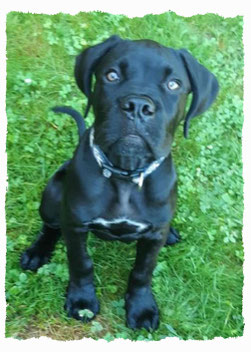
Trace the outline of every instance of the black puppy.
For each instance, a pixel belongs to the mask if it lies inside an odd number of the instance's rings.
[[[62,232],[66,241],[70,278],[65,307],[69,316],[84,320],[79,312],[84,309],[89,309],[96,315],[99,311],[99,303],[96,296],[93,281],[93,265],[86,249],[86,238],[89,230],[103,239],[127,242],[138,240],[135,265],[130,275],[125,299],[128,327],[135,328],[157,329],[159,321],[158,309],[151,290],[151,280],[158,253],[163,245],[175,243],[178,239],[178,234],[169,226],[174,213],[176,200],[176,175],[171,155],[171,147],[175,130],[181,120],[185,118],[184,133],[186,137],[190,119],[208,109],[215,99],[218,91],[218,83],[213,74],[200,64],[185,50],[176,50],[165,47],[151,40],[130,41],[121,39],[117,36],[112,36],[103,43],[89,48],[76,58],[75,75],[78,86],[88,98],[87,112],[92,104],[95,116],[95,121],[93,127],[85,131],[79,115],[72,110],[61,110],[72,115],[78,122],[81,140],[72,159],[63,164],[49,182],[43,194],[40,212],[43,222],[43,228],[34,244],[22,255],[21,264],[24,269],[35,270],[48,261],[56,243]],[[189,93],[193,94],[191,105],[185,117],[185,105]],[[95,87],[92,92],[92,77],[94,73],[96,77]]]

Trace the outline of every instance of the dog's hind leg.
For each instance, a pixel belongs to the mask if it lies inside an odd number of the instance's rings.
[[[26,270],[30,270],[35,271],[44,264],[48,263],[50,259],[56,244],[61,234],[61,229],[54,229],[44,224],[35,242],[22,254],[20,262],[22,268]]]
[[[43,265],[49,262],[56,244],[61,235],[60,222],[60,205],[62,197],[63,182],[69,162],[69,160],[60,167],[60,168],[49,181],[43,193],[40,209],[40,215],[43,221],[42,228],[33,244],[22,254],[20,264],[23,269],[35,271]]]

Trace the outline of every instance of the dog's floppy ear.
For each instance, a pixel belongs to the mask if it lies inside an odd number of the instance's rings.
[[[85,113],[85,117],[87,116],[89,109],[91,105],[91,93],[92,75],[99,60],[113,47],[122,40],[119,36],[113,35],[103,42],[94,46],[90,47],[86,49],[80,54],[76,58],[75,68],[74,71],[75,77],[77,84],[81,91],[85,94],[88,99],[87,107]]]
[[[113,47],[120,41],[123,41],[119,36],[113,35],[103,42],[94,46],[90,47],[86,49],[80,54],[76,58],[75,68],[74,72],[76,81],[79,88],[85,94],[88,99],[88,105],[90,105],[91,87],[92,79],[92,75],[99,60],[103,56]]]
[[[187,50],[183,49],[179,50],[179,52],[184,63],[189,79],[191,87],[191,91],[193,95],[191,105],[187,114],[185,118],[184,129],[184,135],[187,139],[189,126],[190,119],[196,116],[201,114],[207,110],[216,98],[219,88],[218,82],[215,76],[195,59]]]

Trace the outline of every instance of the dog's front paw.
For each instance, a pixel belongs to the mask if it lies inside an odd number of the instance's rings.
[[[67,312],[68,316],[76,319],[81,320],[86,323],[93,319],[99,312],[99,302],[97,299],[94,287],[91,283],[82,287],[77,287],[71,284],[70,284],[67,291],[67,295],[66,302],[64,307]]]
[[[159,314],[157,305],[155,301],[152,293],[150,287],[143,288],[137,289],[132,293],[127,293],[126,298],[126,302],[127,324],[129,328],[136,329],[144,328],[148,330],[152,329],[153,330],[157,329],[159,324]]]
[[[28,249],[21,255],[20,264],[22,268],[22,269],[27,270],[35,271],[40,267],[45,264],[49,262],[50,258],[50,254],[48,253],[43,253],[37,246],[33,246]]]

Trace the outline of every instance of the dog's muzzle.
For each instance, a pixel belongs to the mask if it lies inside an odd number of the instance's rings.
[[[114,143],[109,146],[108,154],[107,154],[112,163],[122,169],[128,171],[132,171],[138,168],[142,168],[148,163],[153,160],[152,154],[146,142],[141,136],[134,134],[129,133],[121,137]]]

